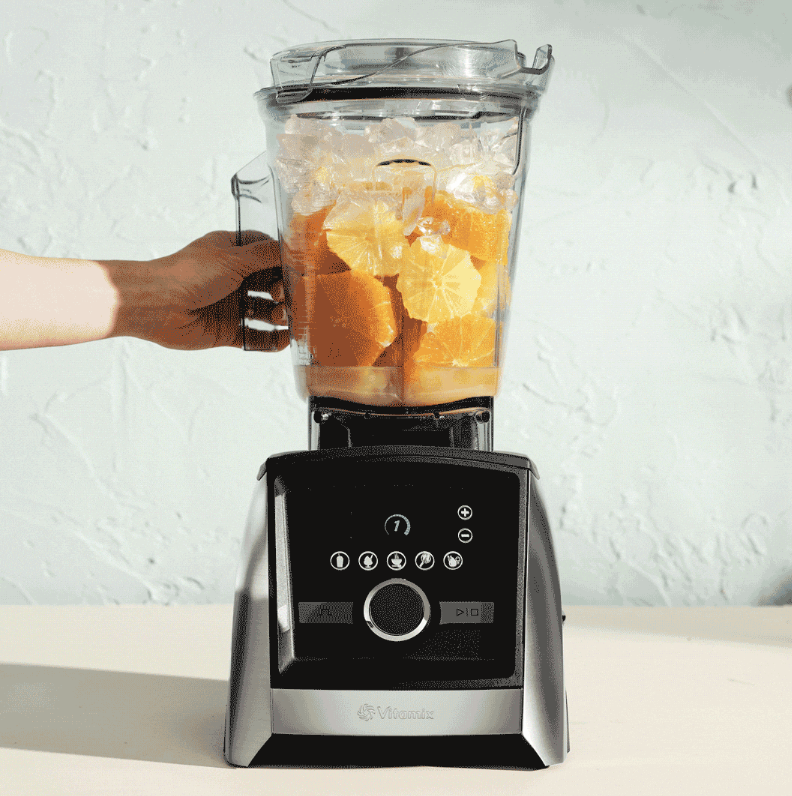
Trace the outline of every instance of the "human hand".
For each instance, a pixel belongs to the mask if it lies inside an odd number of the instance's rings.
[[[236,232],[216,231],[204,236],[172,255],[143,263],[103,262],[120,297],[114,327],[110,336],[134,336],[169,348],[186,350],[228,346],[241,347],[243,343],[240,306],[248,307],[248,317],[278,326],[287,325],[279,247],[277,241],[259,233],[243,233],[244,246],[236,246]],[[279,351],[289,344],[288,328],[266,331],[248,327],[246,331],[248,346],[254,350]],[[246,276],[245,290],[269,293],[274,300],[242,297],[242,283]]]

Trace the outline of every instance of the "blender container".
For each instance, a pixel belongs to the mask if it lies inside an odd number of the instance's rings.
[[[372,40],[315,44],[283,50],[270,60],[274,85],[255,94],[267,133],[267,150],[237,174],[232,181],[238,212],[238,230],[260,228],[271,173],[274,189],[293,362],[299,394],[383,407],[420,407],[497,394],[514,278],[522,200],[528,159],[530,122],[549,79],[553,62],[550,45],[538,49],[530,67],[514,41],[490,43],[417,40]]]

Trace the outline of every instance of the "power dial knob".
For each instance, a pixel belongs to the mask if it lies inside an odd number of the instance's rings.
[[[365,620],[371,631],[381,638],[391,641],[402,641],[415,637],[427,626],[430,615],[430,605],[425,593],[416,585],[404,579],[390,579],[379,584],[370,591],[365,600],[363,610]]]

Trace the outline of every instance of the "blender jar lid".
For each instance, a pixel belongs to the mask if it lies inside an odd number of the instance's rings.
[[[270,61],[274,85],[262,93],[274,93],[277,103],[284,104],[303,101],[315,90],[329,91],[352,88],[356,86],[406,88],[413,86],[479,93],[538,94],[545,91],[553,65],[552,48],[548,44],[537,50],[531,67],[526,65],[526,59],[513,39],[489,43],[465,41],[402,39],[387,40],[383,39],[320,43],[293,47],[275,54]]]

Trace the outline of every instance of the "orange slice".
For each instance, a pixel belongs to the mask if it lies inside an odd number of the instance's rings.
[[[508,270],[505,263],[499,263],[494,261],[483,262],[475,258],[471,258],[481,277],[481,282],[471,312],[481,315],[491,315],[497,309],[502,312],[507,308],[510,298],[510,288]]]
[[[449,224],[451,231],[443,240],[467,251],[474,257],[487,261],[506,262],[508,257],[509,236],[511,225],[511,214],[505,208],[492,215],[443,191],[438,191],[431,206],[425,207],[424,214]]]
[[[485,368],[495,366],[496,322],[484,316],[469,314],[462,317],[439,323],[422,337],[420,346],[414,356],[414,361],[420,364],[464,368]]]
[[[295,213],[283,236],[282,257],[283,265],[301,275],[311,272],[322,274],[335,273],[349,269],[345,263],[329,249],[323,224],[331,209],[331,205],[309,215]]]
[[[397,318],[400,322],[400,329],[398,334],[391,345],[386,348],[374,363],[376,367],[400,367],[411,361],[420,344],[421,339],[428,325],[423,321],[411,318],[405,309],[399,293],[396,287],[396,277],[389,277],[384,279],[384,283],[391,291],[393,307]]]
[[[391,292],[379,281],[370,275],[350,271],[304,278],[298,281],[291,306],[292,333],[296,338],[306,342],[315,364],[340,367],[372,365],[382,352],[397,337],[398,327],[391,300]]]
[[[397,274],[408,251],[408,244],[403,232],[403,223],[397,216],[397,199],[382,191],[343,191],[324,222],[329,249],[346,263],[352,270],[374,276],[387,276]]]
[[[329,205],[309,215],[294,213],[286,231],[283,237],[286,244],[295,249],[306,248],[315,243],[322,234],[322,225],[331,208]]]
[[[437,236],[425,236],[416,240],[409,249],[409,256],[401,267],[397,283],[405,308],[411,317],[431,324],[468,314],[471,310],[481,282],[481,276],[473,265],[467,252],[443,242]]]

